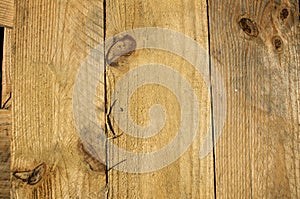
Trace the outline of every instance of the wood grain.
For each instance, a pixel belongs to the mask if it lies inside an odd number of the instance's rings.
[[[205,0],[89,0],[19,0],[15,6],[8,0],[0,0],[0,26],[15,27],[5,32],[4,60],[1,104],[4,109],[0,110],[0,141],[1,159],[0,198],[21,198],[300,198],[300,76],[300,43],[299,4],[296,0],[271,0],[249,1],[225,0],[221,1]],[[149,173],[130,173],[118,170],[118,165],[105,165],[95,157],[89,143],[83,143],[82,132],[76,130],[73,113],[73,88],[80,66],[94,49],[113,36],[114,43],[105,42],[100,48],[106,49],[106,76],[99,84],[94,101],[100,124],[106,125],[107,141],[125,150],[135,153],[147,153],[161,149],[175,137],[181,123],[181,103],[172,90],[157,84],[140,85],[131,79],[124,83],[125,89],[117,95],[129,104],[127,108],[114,106],[113,96],[119,81],[127,74],[146,64],[160,63],[177,72],[182,78],[170,78],[181,97],[187,95],[184,85],[184,79],[190,84],[199,101],[194,104],[200,111],[198,133],[188,150],[172,164]],[[145,27],[154,27],[174,30],[185,35],[201,45],[210,57],[210,63],[204,61],[205,70],[211,73],[210,82],[205,81],[205,77],[197,72],[191,63],[179,56],[159,49],[134,49],[142,42],[149,44],[151,40],[145,36],[142,41],[131,38],[126,34],[115,36],[120,32]],[[155,103],[164,107],[166,121],[162,129],[154,136],[145,139],[133,137],[130,133],[142,134],[133,128],[131,132],[123,131],[117,122],[125,108],[129,110],[127,117],[142,127],[151,123],[149,111]],[[203,158],[199,158],[199,152],[207,133],[213,134],[216,144],[214,151]],[[107,148],[106,164],[118,160],[120,164],[130,164],[119,154],[112,154],[113,148]],[[141,169],[157,164],[157,162],[142,162],[136,159],[137,167]],[[223,107],[226,102],[226,119],[223,127],[218,110]],[[137,76],[142,80],[154,74],[161,75],[155,69]],[[189,51],[187,44],[177,41],[173,45]],[[226,97],[222,95],[223,102],[215,99],[225,89]],[[131,96],[128,91],[131,87],[138,87]],[[218,84],[220,73],[224,88]],[[88,86],[93,77],[87,76],[86,81]],[[203,59],[200,54],[195,54],[194,59]],[[86,140],[97,141],[93,135]],[[168,41],[169,37],[156,39]],[[85,104],[76,103],[84,109]],[[11,188],[8,182],[11,178]],[[179,144],[176,149],[183,147]]]
[[[0,164],[1,172],[0,177],[1,175],[0,182],[0,198],[10,198],[10,160],[11,130],[12,123],[11,112],[11,86],[10,69],[12,65],[11,52],[12,30],[5,28],[4,31],[3,52],[2,69],[2,92],[1,97],[2,99],[0,113],[1,114],[0,119],[0,152]]]
[[[78,69],[91,50],[103,40],[103,2],[94,0],[90,1],[76,0],[49,0],[43,1],[23,0],[16,3],[16,21],[13,29],[14,33],[13,54],[15,64],[12,68],[13,96],[13,106],[12,159],[11,172],[16,174],[12,179],[12,198],[104,198],[106,194],[106,186],[105,173],[92,170],[88,163],[88,155],[83,152],[80,146],[81,139],[74,123],[72,107],[72,91]],[[34,174],[34,178],[25,179],[26,172]],[[44,165],[42,170],[38,169],[39,165]],[[99,95],[99,99],[104,99],[104,95]]]
[[[262,1],[209,1],[209,8],[211,48],[211,58],[218,61],[220,65],[218,69],[222,75],[227,95],[227,117],[222,134],[218,141],[216,149],[216,184],[217,198],[299,198],[300,188],[300,169],[299,164],[300,160],[299,97],[299,73],[300,67],[299,50],[298,1],[270,1],[264,0]],[[216,92],[219,88],[214,85],[212,90]],[[213,108],[218,109],[219,104],[214,104]]]
[[[14,12],[15,14],[14,0],[1,0],[0,7],[0,26],[9,27],[13,27],[14,21]]]
[[[1,107],[3,109],[11,109],[11,84],[12,86],[11,79],[11,71],[10,71],[13,64],[12,53],[12,47],[13,31],[10,29],[5,28],[4,33],[3,55],[2,68],[2,95],[1,100],[2,98]]]
[[[9,110],[5,110],[1,109],[0,112],[0,166],[1,170],[0,175],[0,198],[10,198],[10,148],[11,128],[11,111]]]
[[[107,66],[107,92],[108,108],[112,105],[111,96],[118,81],[130,71],[146,64],[153,63],[164,64],[175,70],[192,85],[193,90],[199,99],[199,108],[201,113],[200,124],[197,136],[188,150],[178,160],[163,168],[149,173],[128,173],[112,169],[109,173],[109,198],[214,198],[214,178],[212,153],[203,159],[199,159],[200,146],[209,129],[210,117],[209,85],[206,85],[201,74],[197,73],[194,67],[182,58],[173,54],[159,50],[151,49],[135,50],[129,55],[121,57],[117,62]],[[207,50],[208,39],[207,34],[207,23],[206,2],[202,0],[193,1],[187,0],[168,0],[164,1],[152,0],[117,0],[119,1],[109,0],[106,3],[106,37],[110,38],[123,31],[146,27],[160,27],[174,30],[186,35],[202,45]],[[121,130],[116,122],[118,115],[111,119],[114,133],[121,136],[111,141],[117,146],[135,153],[145,153],[158,150],[172,140],[178,130],[180,123],[180,104],[172,91],[163,86],[150,84],[139,87],[129,99],[128,92],[129,86],[119,93],[121,99],[129,100],[129,107],[123,107],[130,110],[130,115],[134,122],[142,126],[150,123],[148,113],[152,105],[159,104],[164,107],[167,115],[165,126],[157,135],[146,139],[136,138]],[[184,91],[180,79],[176,79],[176,84],[183,96]],[[145,165],[153,165],[157,162],[139,163],[141,169]],[[140,86],[129,80],[123,84],[136,86]],[[137,74],[142,79],[148,75],[152,75],[150,70],[148,74]],[[144,40],[135,42],[152,42],[145,36]],[[180,40],[177,45],[185,46]],[[119,164],[129,164],[125,160]],[[115,41],[121,38],[115,37]],[[200,59],[200,55],[195,56]],[[108,59],[108,64],[112,62]],[[110,45],[105,47],[109,49]],[[192,125],[192,119],[189,124]]]

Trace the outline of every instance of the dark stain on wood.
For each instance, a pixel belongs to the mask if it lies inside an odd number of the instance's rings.
[[[136,43],[135,39],[131,36],[129,35],[125,35],[125,36],[118,38],[114,38],[114,41],[112,45],[109,49],[106,55],[106,63],[111,66],[119,66],[118,62],[121,61],[122,58],[130,56],[135,50],[136,48]]]
[[[259,33],[258,28],[255,22],[248,18],[244,18],[244,17],[240,19],[238,23],[240,28],[249,36],[252,37],[257,37]]]
[[[274,48],[276,52],[282,52],[283,50],[283,42],[280,36],[274,36],[272,39],[272,43]]]
[[[92,171],[99,172],[103,172],[103,174],[106,170],[106,168],[105,164],[93,156],[89,151],[82,143],[80,140],[78,144],[80,150],[82,153],[84,158],[84,162],[89,165],[90,170]]]
[[[280,15],[281,16],[279,16],[282,21],[283,21],[288,18],[289,14],[289,12],[287,8],[285,8],[281,10]]]
[[[27,184],[32,185],[34,185],[41,181],[46,172],[46,165],[45,163],[41,163],[41,164],[34,168],[33,170],[29,171],[15,171],[12,175],[18,179],[22,180],[23,182],[27,182]]]

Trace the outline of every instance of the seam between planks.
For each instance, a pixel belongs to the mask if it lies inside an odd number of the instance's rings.
[[[104,93],[104,101],[105,107],[104,105],[105,110],[105,114],[107,114],[108,110],[107,90],[107,84],[106,65],[106,61],[105,57],[106,53],[106,0],[103,0],[103,38],[104,44],[103,48],[104,52],[104,88],[105,86]],[[106,198],[108,199],[109,197],[110,192],[109,183],[109,170],[108,159],[109,157],[108,140],[106,140],[106,144],[105,148],[106,152],[105,165],[105,169],[106,183],[107,189]],[[107,136],[108,138],[108,132],[107,125],[105,125],[105,130]],[[105,124],[107,123],[107,117],[105,117]]]
[[[210,106],[211,112],[211,126],[212,132],[211,130],[212,136],[212,143],[213,147],[212,154],[213,152],[213,157],[214,183],[214,198],[216,199],[217,195],[216,190],[216,184],[217,186],[216,179],[216,163],[215,146],[214,127],[214,116],[213,99],[213,95],[212,78],[211,59],[211,41],[210,34],[211,32],[210,27],[209,8],[209,0],[206,0],[207,12],[207,20],[208,38],[208,47],[209,65],[209,70],[210,92],[210,96],[211,102]]]

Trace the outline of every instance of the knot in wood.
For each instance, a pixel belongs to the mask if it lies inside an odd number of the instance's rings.
[[[248,18],[241,18],[238,23],[240,28],[245,32],[243,33],[245,33],[251,37],[257,37],[259,33],[257,26],[255,22]]]

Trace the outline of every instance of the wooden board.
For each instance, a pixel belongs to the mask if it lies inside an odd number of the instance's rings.
[[[3,52],[2,69],[2,92],[1,96],[2,100],[1,104],[0,117],[0,161],[1,175],[0,182],[0,198],[9,198],[10,196],[10,154],[11,132],[11,127],[12,123],[11,118],[11,86],[10,69],[12,64],[11,60],[11,48],[12,34],[12,30],[5,28],[4,31]]]
[[[14,33],[13,54],[15,64],[12,68],[13,90],[13,105],[12,158],[12,164],[11,169],[12,175],[12,198],[104,198],[106,193],[105,171],[96,171],[92,169],[93,160],[81,147],[81,140],[73,119],[72,102],[73,88],[78,70],[92,49],[103,40],[103,2],[94,0],[90,1],[76,0],[49,0],[43,1],[27,0],[16,3],[16,21],[13,29]],[[98,97],[104,100],[104,93]]]
[[[2,89],[2,106],[6,110],[0,110],[1,161],[0,198],[7,198],[11,191],[11,198],[299,198],[300,188],[300,132],[299,77],[300,71],[299,50],[300,46],[299,3],[295,0],[230,1],[196,0],[114,0],[98,1],[70,0],[18,1],[13,11],[2,17],[4,5],[10,1],[2,0],[0,7],[0,24],[15,28],[6,32]],[[80,68],[95,49],[105,52],[100,65],[106,61],[105,78],[101,77],[93,103],[97,109],[97,117],[108,137],[105,149],[107,168],[97,158],[93,146],[98,141],[94,134],[85,136],[75,127],[74,106],[80,106],[84,116],[87,105],[81,102],[74,101],[74,85]],[[149,154],[154,151],[160,151],[176,137],[183,120],[187,122],[183,142],[190,134],[192,129],[197,129],[197,135],[184,153],[172,163],[169,159],[179,150],[184,150],[185,146],[179,143],[162,158],[147,162],[136,154]],[[216,142],[215,150],[204,157],[198,156],[206,139]],[[154,124],[156,120],[157,134],[145,138],[140,128],[131,123],[143,126]],[[81,96],[87,94],[94,76],[89,73],[83,81],[87,87],[80,87]],[[189,56],[202,62],[202,73],[197,70],[193,64],[184,59]],[[137,48],[156,44],[169,49]],[[133,160],[123,156],[123,151],[128,151],[135,155]],[[202,52],[194,51],[193,42],[201,46]],[[185,86],[186,81],[190,85],[197,101]],[[151,110],[151,106],[159,104],[165,110],[159,113],[158,106]],[[11,150],[11,170],[8,174],[9,164],[9,146]],[[186,39],[173,40],[179,35],[184,35]],[[175,30],[167,36],[162,33],[168,30]],[[192,102],[182,103],[187,95]],[[129,36],[141,31],[140,37]],[[155,27],[161,35],[151,29],[146,27]],[[200,119],[195,128],[194,118]],[[83,140],[92,142],[83,145]],[[191,110],[185,115],[184,109]],[[12,184],[9,191],[9,178]],[[90,62],[96,66],[100,63]],[[160,123],[166,117],[165,123]]]
[[[211,48],[211,58],[218,61],[220,65],[218,69],[222,75],[226,89],[227,99],[227,117],[222,134],[218,141],[216,149],[216,186],[217,198],[300,198],[300,169],[299,164],[300,160],[299,99],[299,75],[300,67],[299,50],[298,1],[263,1],[209,1],[209,8]],[[213,85],[213,91],[217,93],[218,87]],[[214,104],[214,109],[218,108],[219,104]]]
[[[14,18],[15,9],[14,4],[14,0],[1,0],[0,7],[0,26],[11,27],[13,27],[14,21],[13,22]]]
[[[168,166],[145,173],[126,172],[133,167],[141,172],[146,168],[153,167],[157,164],[167,160],[169,155],[172,156],[173,151],[158,161],[141,162],[137,157],[135,164],[121,154],[118,150],[113,154],[118,160],[120,168],[124,171],[111,170],[109,174],[109,198],[214,198],[214,190],[213,157],[211,152],[206,158],[200,159],[199,152],[204,139],[209,130],[210,116],[209,84],[205,82],[202,75],[198,73],[194,67],[181,57],[170,52],[157,49],[144,49],[136,50],[128,56],[123,56],[116,60],[111,60],[112,55],[122,53],[122,44],[126,50],[134,50],[134,42],[138,45],[147,44],[151,45],[162,38],[158,36],[151,38],[150,30],[145,30],[141,37],[129,39],[130,34],[122,31],[148,27],[159,27],[174,30],[191,38],[202,46],[208,55],[207,47],[208,43],[206,1],[200,0],[169,0],[165,1],[151,0],[121,0],[117,1],[109,0],[106,3],[106,40],[114,36],[114,43],[105,43],[108,55],[107,65],[107,109],[111,106],[116,98],[116,104],[111,108],[117,112],[111,117],[113,133],[121,136],[111,141],[117,147],[136,154],[157,151],[169,143],[176,135],[180,124],[180,108],[184,106],[175,95],[175,90],[153,83],[144,85],[137,82],[146,80],[153,74],[169,81],[174,82],[174,86],[182,97],[186,94],[183,86],[184,78],[188,80],[199,100],[195,104],[195,111],[198,107],[201,113],[198,133],[192,144],[180,158]],[[138,125],[145,126],[152,122],[148,116],[151,105],[159,104],[165,108],[166,120],[165,127],[155,135],[149,138],[135,138],[132,132],[141,137],[142,133],[133,127],[128,131],[123,130],[118,122],[123,111],[129,109],[129,116]],[[145,64],[163,64],[178,72],[180,77],[169,78],[165,73],[159,69],[151,69],[147,72],[137,72],[138,80],[133,75],[124,80],[122,79],[132,71],[138,70]],[[113,95],[118,91],[118,81],[122,81],[122,85],[126,85],[114,99]],[[179,47],[184,49],[184,40],[174,42],[174,48]],[[167,42],[172,38],[169,34],[161,43]],[[208,70],[208,62],[204,64],[204,70]],[[124,125],[131,126],[129,118]],[[188,123],[189,127],[193,125],[192,119]],[[160,117],[158,112],[152,119]],[[177,145],[175,150],[179,149],[184,146]],[[201,53],[195,57],[201,60]],[[127,106],[118,107],[119,104],[127,104]],[[121,164],[130,167],[125,170]],[[131,96],[131,88],[135,88]],[[118,46],[121,46],[120,52],[118,52]],[[193,110],[189,113],[193,116]],[[188,115],[184,119],[190,119]]]
[[[13,34],[12,36],[13,31],[10,29],[5,28],[4,31],[4,37],[3,52],[2,71],[2,95],[1,100],[2,98],[1,104],[1,108],[4,109],[11,109],[11,85],[12,87],[11,78],[11,71],[10,71],[13,64],[12,53],[12,45]]]
[[[10,198],[10,146],[11,126],[11,111],[9,110],[5,110],[1,109],[0,112],[0,166],[1,170],[0,175],[0,198]]]

